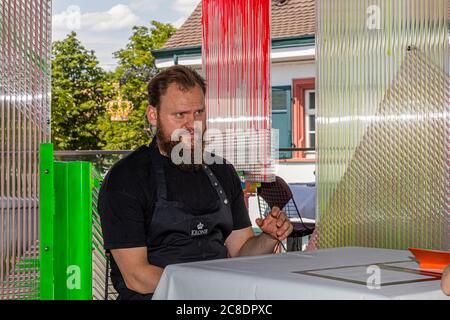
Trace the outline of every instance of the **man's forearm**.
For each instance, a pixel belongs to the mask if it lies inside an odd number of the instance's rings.
[[[148,264],[150,265],[145,265],[136,270],[135,273],[129,276],[128,279],[125,279],[126,283],[128,289],[132,290],[141,294],[146,294],[153,293],[156,289],[164,269]]]
[[[279,241],[266,233],[262,233],[259,235],[251,238],[247,240],[241,248],[239,252],[238,256],[253,256],[273,253],[274,249],[278,242]]]

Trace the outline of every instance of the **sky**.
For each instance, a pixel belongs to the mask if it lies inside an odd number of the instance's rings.
[[[53,9],[52,34],[53,41],[62,39],[73,30],[77,32],[79,38],[87,49],[95,51],[102,67],[107,70],[113,70],[117,64],[113,56],[113,52],[125,47],[132,32],[132,27],[136,25],[150,25],[151,20],[167,23],[171,23],[178,29],[201,0],[52,0]]]

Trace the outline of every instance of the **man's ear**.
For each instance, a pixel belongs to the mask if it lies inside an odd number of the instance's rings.
[[[147,108],[146,112],[147,118],[148,120],[151,125],[156,126],[157,124],[157,110],[154,106],[150,105]]]

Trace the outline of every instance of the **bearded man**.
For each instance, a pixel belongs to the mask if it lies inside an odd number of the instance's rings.
[[[148,86],[149,104],[146,114],[149,121],[156,129],[156,136],[149,145],[142,146],[115,164],[106,175],[100,191],[98,203],[102,226],[105,249],[111,253],[111,278],[121,300],[140,299],[151,299],[165,267],[171,264],[273,253],[276,245],[290,234],[293,228],[286,214],[275,206],[265,220],[257,219],[256,223],[263,231],[258,236],[254,234],[245,202],[240,180],[233,166],[225,161],[209,164],[203,161],[204,144],[201,139],[206,127],[205,100],[206,85],[201,76],[189,68],[181,66],[174,66],[161,72],[151,80]]]

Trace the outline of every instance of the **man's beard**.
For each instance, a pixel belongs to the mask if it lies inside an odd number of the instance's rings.
[[[171,141],[170,135],[166,135],[165,129],[158,116],[157,123],[156,137],[157,139],[158,145],[162,152],[166,154],[171,160],[174,165],[178,168],[183,171],[190,172],[194,172],[202,170],[203,154],[205,146],[202,138],[199,142],[192,140],[191,141],[192,144],[197,143],[201,143],[201,163],[195,163],[194,159],[195,150],[193,145],[191,149],[191,156],[190,163],[185,163],[177,164],[173,163],[171,156],[173,148],[183,142],[179,141]],[[183,157],[183,148],[181,148],[180,157]]]

